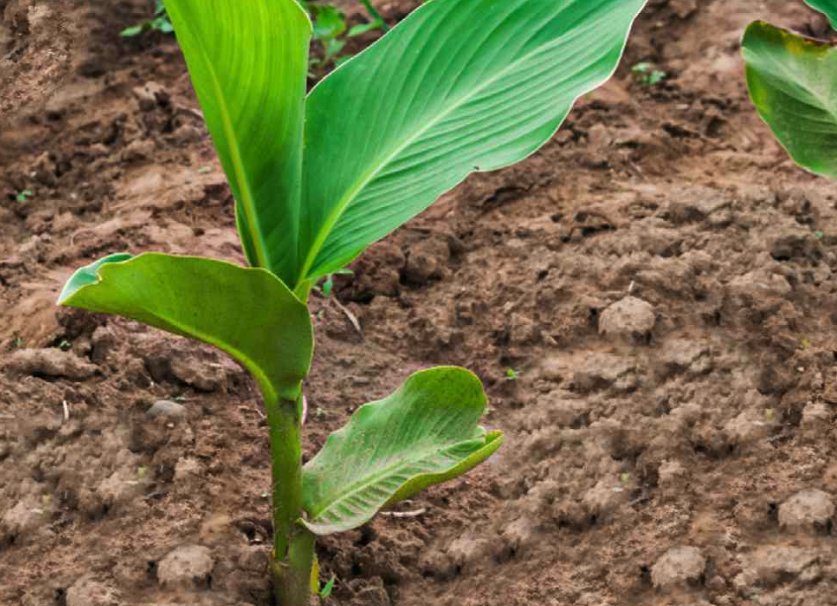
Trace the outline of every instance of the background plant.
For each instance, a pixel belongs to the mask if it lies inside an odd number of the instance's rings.
[[[431,0],[371,47],[333,72],[306,95],[309,46],[313,31],[308,15],[294,0],[167,0],[167,13],[175,27],[213,141],[235,197],[238,231],[249,268],[211,259],[151,253],[110,255],[74,273],[62,292],[59,303],[124,316],[216,346],[241,363],[254,376],[263,396],[270,439],[274,538],[271,572],[279,605],[304,606],[316,584],[315,536],[353,529],[369,521],[379,510],[468,471],[501,447],[502,435],[477,426],[487,404],[480,380],[467,370],[447,366],[414,373],[389,397],[360,407],[344,428],[331,435],[319,454],[302,467],[301,456],[303,385],[310,368],[315,343],[307,301],[318,281],[341,270],[368,246],[419,213],[472,172],[507,167],[534,152],[554,134],[577,98],[610,78],[621,56],[630,26],[646,0]]]
[[[776,137],[797,164],[815,173],[837,179],[837,50],[832,43],[813,39],[763,21],[754,21],[746,29],[742,42],[742,51],[745,63],[747,84],[751,98],[761,118],[769,125]],[[807,4],[825,14],[834,28],[837,23],[837,0],[806,0]]]
[[[322,58],[310,57],[309,66],[312,71],[310,77],[315,77],[324,69],[343,60],[349,59],[351,55],[340,57],[340,53],[344,50],[348,39],[376,30],[388,31],[389,27],[369,0],[357,0],[367,11],[369,22],[348,27],[345,14],[333,5],[316,3],[300,0],[299,4],[308,12],[313,24],[313,39],[322,46]],[[174,29],[165,6],[165,0],[156,0],[155,10],[152,18],[123,30],[120,35],[124,37],[133,37],[147,31],[159,31],[166,34],[173,33]]]

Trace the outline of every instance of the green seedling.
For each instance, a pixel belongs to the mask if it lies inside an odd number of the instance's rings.
[[[372,46],[338,68],[306,94],[308,56],[312,27],[307,13],[293,0],[165,0],[210,132],[235,199],[238,231],[249,268],[213,259],[155,253],[110,255],[76,271],[58,297],[61,305],[120,315],[219,347],[251,372],[262,394],[271,454],[271,505],[274,534],[270,572],[278,606],[306,606],[316,590],[314,546],[317,536],[346,531],[367,523],[382,509],[409,498],[425,488],[458,477],[488,458],[502,445],[502,434],[478,426],[487,403],[481,382],[473,373],[458,367],[433,368],[412,374],[392,395],[358,408],[345,427],[332,434],[318,454],[302,466],[303,387],[315,348],[308,299],[318,281],[348,265],[370,245],[408,221],[473,172],[493,170],[521,161],[550,139],[579,97],[610,78],[623,52],[630,26],[646,0],[433,0],[421,6]]]
[[[353,271],[348,269],[342,269],[326,276],[321,287],[321,294],[326,298],[330,296],[333,290],[334,284],[334,275],[353,275]]]
[[[34,194],[32,190],[26,189],[19,192],[16,196],[16,202],[26,202],[28,198],[32,197]]]
[[[514,381],[518,380],[519,377],[519,373],[512,368],[508,368],[506,371],[505,376],[506,380],[510,381]]]
[[[751,98],[760,116],[772,130],[777,139],[797,164],[811,172],[837,179],[837,111],[837,48],[830,42],[815,40],[762,21],[755,21],[748,26],[743,36],[742,47],[747,84]],[[825,14],[829,19],[833,27],[837,26],[837,0],[806,0],[807,4]]]
[[[159,31],[165,34],[172,33],[174,30],[163,0],[157,0],[153,18],[139,24],[127,28],[120,32],[120,36],[125,37],[133,37],[148,31]]]
[[[632,66],[632,72],[637,80],[644,86],[653,86],[661,82],[669,75],[664,71],[658,69],[654,69],[650,63],[642,62]]]
[[[323,587],[320,591],[319,594],[321,598],[325,599],[329,597],[333,591],[336,581],[336,577],[333,576]]]
[[[819,240],[822,240],[824,237],[824,233],[821,231],[815,231],[814,233],[814,237]]]
[[[58,348],[62,351],[66,352],[72,349],[72,343],[66,339],[62,339],[58,344]]]

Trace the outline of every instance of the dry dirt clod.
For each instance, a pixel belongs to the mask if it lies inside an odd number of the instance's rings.
[[[352,606],[390,606],[391,602],[386,590],[380,587],[366,587],[358,592],[352,602]]]
[[[67,590],[66,597],[66,606],[117,606],[122,603],[116,591],[109,587],[96,581],[90,576],[84,576],[79,579]]]
[[[97,367],[83,360],[71,353],[52,348],[28,349],[15,352],[7,364],[7,368],[14,373],[25,375],[30,375],[50,377],[61,377],[73,380],[80,381],[90,378],[97,372]]]
[[[798,492],[783,503],[779,508],[778,516],[780,524],[784,529],[808,531],[826,528],[833,519],[835,512],[835,504],[831,495],[821,490],[812,489]]]
[[[160,584],[166,587],[195,588],[203,588],[207,587],[210,575],[214,566],[214,561],[208,548],[203,546],[192,545],[180,547],[171,552],[160,561],[158,565],[157,573]]]
[[[704,573],[706,566],[706,560],[699,548],[686,546],[672,548],[659,558],[652,568],[651,575],[653,585],[657,588],[667,588],[699,581]]]
[[[819,555],[815,550],[800,547],[778,546],[770,546],[761,548],[744,558],[743,572],[734,579],[734,583],[740,591],[746,592],[756,584],[769,587],[798,578],[801,582],[810,583],[815,582],[821,575],[821,567],[819,563]]]
[[[177,418],[181,418],[185,416],[187,412],[186,407],[173,401],[165,400],[158,400],[147,412],[148,415],[155,418],[160,417]]]
[[[611,305],[602,312],[599,321],[599,334],[641,342],[648,338],[656,323],[656,319],[653,306],[642,300],[632,296],[628,296]]]

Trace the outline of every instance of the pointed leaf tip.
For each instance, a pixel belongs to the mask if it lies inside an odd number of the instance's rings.
[[[57,302],[59,305],[66,306],[72,305],[67,301],[82,288],[89,285],[98,283],[100,281],[99,270],[103,265],[110,263],[117,263],[127,261],[131,259],[132,255],[125,253],[117,253],[105,257],[79,269],[72,275],[63,288]]]

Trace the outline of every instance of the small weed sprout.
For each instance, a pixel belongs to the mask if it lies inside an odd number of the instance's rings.
[[[21,191],[16,195],[16,202],[25,202],[34,195],[33,191],[29,189],[25,189]]]
[[[664,71],[653,68],[652,64],[646,62],[642,62],[632,66],[632,72],[637,80],[644,86],[653,86],[660,83],[667,78],[668,74]]]
[[[520,373],[516,371],[512,368],[507,368],[506,372],[505,373],[505,379],[508,381],[515,381],[519,379]]]

